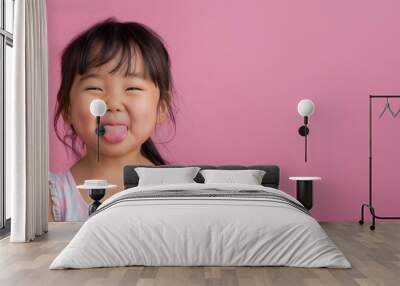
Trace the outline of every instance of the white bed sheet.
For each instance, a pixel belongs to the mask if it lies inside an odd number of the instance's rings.
[[[50,265],[50,269],[103,267],[136,265],[157,266],[277,266],[351,268],[350,263],[332,241],[314,218],[289,205],[260,199],[202,198],[166,199],[164,198],[121,202],[110,207],[89,218],[70,242]],[[293,197],[279,190],[262,186],[231,184],[191,184],[141,186],[125,190],[111,197],[102,204],[100,208],[130,192],[162,190],[201,190],[205,188],[217,188],[227,190],[260,190],[282,195],[296,202]]]

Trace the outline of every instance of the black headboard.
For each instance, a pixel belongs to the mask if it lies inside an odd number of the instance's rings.
[[[168,168],[177,167],[187,167],[196,166],[202,169],[222,169],[229,170],[252,169],[262,170],[267,171],[262,180],[262,186],[270,187],[278,189],[279,185],[279,167],[275,165],[253,165],[249,166],[237,165],[221,165],[217,166],[207,165],[186,165],[188,166],[180,165],[165,165],[159,166],[137,165],[128,165],[124,167],[124,189],[135,187],[138,185],[139,177],[134,169],[137,167],[163,168],[168,167]],[[204,178],[199,172],[194,180],[198,183],[204,183]]]

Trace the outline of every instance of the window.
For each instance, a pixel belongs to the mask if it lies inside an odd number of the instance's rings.
[[[5,125],[5,99],[11,92],[11,71],[14,60],[12,56],[14,24],[14,8],[15,0],[0,0],[0,226],[1,230],[0,235],[6,231],[9,231],[11,212],[11,195],[5,188]]]

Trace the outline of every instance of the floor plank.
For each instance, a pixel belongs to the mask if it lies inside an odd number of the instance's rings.
[[[57,254],[64,248],[80,227],[81,223],[50,223],[49,228],[50,232],[31,243],[10,243],[8,238],[0,239],[0,285],[68,285],[125,285],[148,286],[178,286],[182,285],[207,286],[225,285],[234,286],[296,285],[313,286],[321,285],[372,286],[396,286],[400,285],[400,223],[392,222],[380,222],[375,231],[370,231],[367,225],[361,226],[356,223],[320,223],[329,236],[344,253],[352,264],[353,269],[317,269],[286,267],[146,267],[142,266],[77,270],[64,270],[50,271],[48,267]]]

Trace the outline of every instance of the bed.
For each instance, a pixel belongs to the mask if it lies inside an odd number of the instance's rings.
[[[133,165],[124,167],[124,190],[107,199],[83,225],[71,241],[52,262],[49,269],[111,267],[135,265],[154,266],[273,266],[351,268],[350,263],[317,222],[297,200],[279,189],[279,166],[270,165],[234,166],[196,166],[203,170],[211,169],[226,170],[265,170],[260,185],[228,183],[204,183],[204,177],[198,172],[193,183],[177,184],[162,184],[146,186],[138,185],[139,177],[135,170],[140,165]],[[179,168],[184,166],[169,166],[155,166],[154,168]]]

